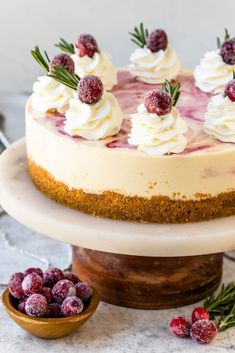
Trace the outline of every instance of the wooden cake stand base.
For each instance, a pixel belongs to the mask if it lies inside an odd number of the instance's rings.
[[[223,253],[209,255],[180,257],[152,257],[121,255],[91,250],[73,246],[73,271],[77,273],[81,279],[88,282],[100,292],[103,301],[117,305],[142,309],[161,309],[177,307],[197,302],[211,293],[217,288],[221,279],[222,273]]]

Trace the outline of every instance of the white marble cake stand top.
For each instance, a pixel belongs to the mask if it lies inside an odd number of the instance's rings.
[[[34,230],[51,237],[71,244],[95,250],[129,255],[150,256],[181,256],[198,255],[221,252],[235,248],[235,216],[212,221],[189,224],[143,224],[105,219],[93,217],[65,207],[50,200],[38,191],[28,177],[26,165],[25,139],[20,139],[8,148],[0,157],[0,202],[3,208],[16,220]]]

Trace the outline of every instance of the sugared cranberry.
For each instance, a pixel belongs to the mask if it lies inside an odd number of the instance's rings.
[[[75,275],[76,274],[70,271],[65,271],[63,272],[64,276],[64,279],[66,279],[74,283],[75,284],[79,282],[79,280],[77,276]]]
[[[235,38],[233,38],[228,40],[223,43],[220,49],[220,53],[224,62],[228,64],[233,65],[235,64]]]
[[[193,323],[199,320],[203,320],[204,319],[209,320],[209,314],[207,310],[205,308],[201,307],[198,307],[194,309],[192,313],[192,323]]]
[[[92,104],[97,103],[101,98],[103,94],[103,84],[99,77],[98,77],[94,75],[88,75],[81,79],[79,84],[78,87],[78,94],[79,98],[83,103]]]
[[[40,292],[43,286],[43,282],[42,278],[36,273],[34,272],[32,273],[27,275],[24,279],[22,283],[22,288],[24,292],[27,296]]]
[[[92,289],[91,288],[87,282],[80,282],[75,285],[76,290],[76,294],[82,301],[86,301],[87,300],[91,297],[92,293]]]
[[[92,58],[95,53],[98,52],[98,47],[97,43],[95,39],[92,35],[88,34],[81,34],[75,44],[75,50],[78,56],[81,57],[85,56],[86,55]]]
[[[31,268],[26,269],[24,273],[24,276],[28,276],[27,275],[32,273],[36,273],[41,277],[43,277],[43,271],[39,268],[35,268],[31,267]]]
[[[12,275],[9,282],[9,290],[12,296],[17,299],[21,299],[25,297],[25,294],[22,288],[22,283],[24,279],[24,274],[20,272],[17,272]]]
[[[34,317],[41,317],[45,315],[47,311],[47,301],[45,297],[43,295],[39,294],[32,294],[31,296],[27,298],[25,305],[25,310],[28,315]]]
[[[183,338],[188,337],[190,336],[190,332],[191,324],[183,317],[179,316],[179,317],[172,319],[172,320],[169,325],[169,329],[172,334],[178,337]]]
[[[150,113],[156,114],[161,116],[170,113],[173,104],[171,96],[166,92],[163,90],[157,89],[155,89],[151,91],[146,95],[144,103],[147,110]]]
[[[21,299],[18,304],[17,306],[17,310],[24,314],[26,313],[25,310],[25,306],[27,298],[23,298],[25,299]]]
[[[40,290],[40,294],[42,294],[47,300],[48,304],[53,302],[53,298],[52,289],[49,287],[43,287],[41,291]]]
[[[207,320],[200,320],[193,323],[193,324],[190,331],[190,334],[193,340],[194,340],[198,343],[204,344],[209,343],[211,342],[217,333],[218,330],[217,327],[214,322]]]
[[[51,268],[44,272],[43,277],[43,282],[45,287],[53,287],[55,283],[56,283],[64,278],[63,272],[58,268]]]
[[[165,31],[161,29],[155,29],[157,30],[153,30],[149,35],[147,39],[147,46],[152,52],[156,52],[160,50],[164,50],[166,49],[168,44],[168,40],[167,35]]]
[[[54,318],[58,318],[60,315],[60,305],[57,303],[50,303],[47,308],[46,317]]]
[[[84,307],[83,303],[81,299],[76,297],[77,296],[72,296],[74,297],[69,297],[64,300],[61,306],[61,311],[64,316],[68,316],[77,315],[82,312]]]
[[[235,102],[235,79],[234,79],[230,81],[226,84],[225,89],[225,96],[228,96],[229,97],[231,101]]]
[[[51,75],[52,73],[53,75],[53,70],[55,66],[59,66],[62,67],[72,74],[74,74],[75,71],[75,67],[73,59],[67,54],[63,53],[56,55],[52,60],[49,65]]]
[[[65,279],[61,280],[55,284],[52,290],[53,296],[56,302],[61,303],[62,303],[64,299],[68,297],[75,296],[76,294],[76,290],[73,282],[72,282],[68,280]]]

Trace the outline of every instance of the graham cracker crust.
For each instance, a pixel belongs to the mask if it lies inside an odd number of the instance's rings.
[[[78,189],[70,189],[63,183],[56,180],[51,174],[31,160],[28,160],[28,169],[30,177],[39,190],[53,200],[68,207],[96,216],[107,218],[134,221],[145,223],[178,223],[197,222],[234,215],[235,213],[235,191],[231,191],[222,193],[215,197],[208,197],[201,200],[173,200],[165,196],[155,196],[148,199],[143,197],[131,196],[125,196],[115,192],[108,191],[101,194],[91,194]]]

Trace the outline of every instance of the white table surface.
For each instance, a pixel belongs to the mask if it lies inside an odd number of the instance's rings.
[[[189,317],[194,305],[176,309],[157,311],[149,311],[128,309],[101,303],[96,313],[86,325],[76,332],[64,338],[55,340],[43,340],[32,336],[21,329],[7,316],[0,301],[0,353],[32,353],[109,353],[176,353],[180,352],[195,353],[205,352],[210,353],[226,353],[235,351],[235,329],[231,329],[218,335],[214,342],[209,345],[201,346],[196,344],[189,339],[184,340],[173,337],[168,333],[167,325],[172,316],[183,315]],[[61,242],[53,240],[24,227],[7,215],[3,214],[0,218],[0,292],[4,289],[9,277],[12,272],[24,270],[27,266],[39,266],[45,269],[49,264],[65,268],[69,266],[71,257],[71,251],[69,246]],[[26,97],[22,95],[11,96],[2,94],[0,98],[0,110],[8,116],[6,125],[8,135],[12,141],[22,136],[23,132],[23,107]],[[235,262],[225,259],[223,281],[226,282],[235,280]]]

